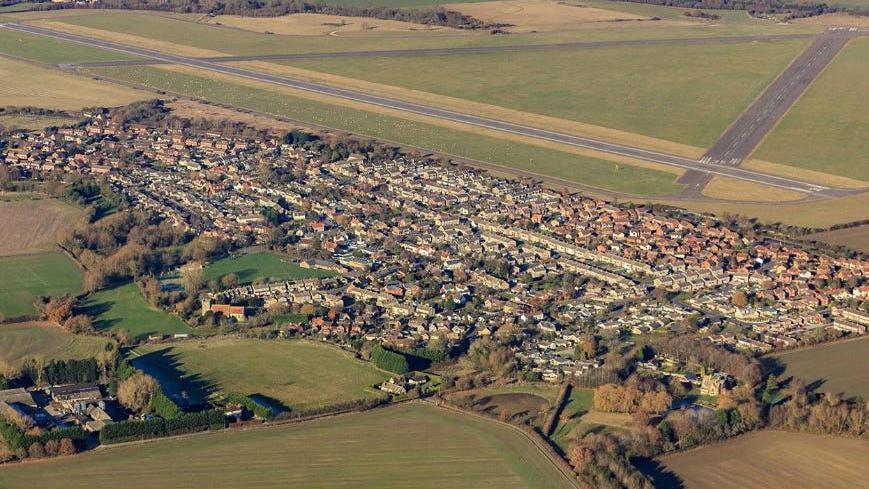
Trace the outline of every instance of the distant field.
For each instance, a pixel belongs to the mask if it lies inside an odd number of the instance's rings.
[[[869,224],[860,226],[818,233],[807,236],[807,238],[824,242],[835,245],[842,245],[858,251],[869,253]]]
[[[869,336],[854,340],[820,345],[791,352],[786,352],[771,356],[784,365],[785,369],[781,374],[782,378],[795,377],[803,379],[809,383],[822,381],[817,392],[839,392],[869,398]]]
[[[23,3],[18,3],[10,5],[0,7],[0,13],[18,12],[25,11],[29,10],[32,6],[36,5],[35,3],[27,2],[21,2]]]
[[[11,115],[9,116],[0,116],[0,128],[5,128],[5,130],[15,129],[36,130],[40,130],[47,127],[69,125],[77,123],[77,119],[66,117],[37,116],[19,115]]]
[[[522,434],[510,427],[417,403],[299,424],[263,429],[224,432],[96,451],[81,456],[62,458],[45,463],[0,466],[0,485],[6,489],[111,489],[117,487],[120,473],[127,488],[153,487],[155,478],[159,477],[161,489],[204,487],[216,489],[234,489],[239,487],[345,489],[359,487],[389,489],[489,489],[564,489],[573,487]]]
[[[94,328],[100,331],[108,330],[113,331],[127,330],[132,339],[142,339],[153,334],[165,334],[190,333],[191,329],[179,318],[161,310],[153,308],[146,302],[136,284],[132,283],[96,292],[89,297],[85,305],[89,313],[95,317]]]
[[[0,325],[0,373],[13,371],[20,367],[24,360],[32,359],[42,361],[89,358],[95,356],[104,351],[106,346],[110,340],[95,336],[72,335],[55,325],[31,322]]]
[[[609,190],[642,195],[665,195],[681,190],[681,186],[674,183],[674,174],[586,157],[527,144],[500,139],[374,113],[311,100],[286,94],[279,87],[261,88],[191,74],[149,67],[91,68],[93,73],[103,76],[143,84],[150,87],[325,126],[454,155],[534,172]]]
[[[370,57],[289,61],[281,63],[306,69],[465,99],[527,112],[593,124],[701,147],[709,146],[727,127],[806,45],[807,40],[719,45],[684,45],[568,50],[515,53],[496,53],[410,58]]]
[[[270,281],[277,281],[330,276],[335,273],[323,270],[302,268],[297,264],[290,261],[287,257],[271,252],[261,252],[248,254],[222,259],[207,266],[204,271],[204,280],[218,280],[227,274],[234,273],[238,276],[239,282],[245,284],[253,282],[258,279],[266,279]]]
[[[34,310],[33,305],[38,297],[48,295],[77,294],[82,292],[83,282],[83,273],[74,262],[60,251],[42,254],[6,257],[0,257],[0,314],[8,318],[32,314]]]
[[[684,487],[692,489],[764,489],[773,487],[843,489],[869,487],[869,474],[865,469],[865,460],[869,459],[869,442],[864,440],[807,434],[768,431],[745,435],[722,443],[665,457],[659,461],[684,481]],[[658,488],[681,487],[674,484],[659,484]]]
[[[0,70],[3,74],[3,82],[0,86],[0,106],[35,106],[45,108],[74,110],[98,105],[109,107],[123,105],[146,98],[147,93],[120,86],[108,84],[10,59],[0,57]],[[0,38],[0,51],[4,50],[4,41]],[[0,28],[0,35],[5,31]]]
[[[760,159],[849,177],[869,182],[869,122],[869,113],[866,109],[866,95],[869,91],[869,38],[857,38],[849,43],[826,70],[816,79],[803,96],[791,109],[758,149],[753,157]]]
[[[350,354],[330,345],[304,341],[265,341],[249,339],[220,339],[206,341],[184,342],[173,345],[145,345],[135,350],[135,365],[159,379],[168,382],[170,392],[183,390],[201,397],[216,391],[261,395],[279,401],[289,408],[308,408],[328,405],[343,401],[370,397],[378,393],[372,386],[385,380],[389,376],[367,363],[354,359]]]
[[[415,33],[437,32],[449,35],[462,32],[450,28],[371,18],[338,16],[317,14],[294,14],[277,17],[249,17],[233,15],[219,15],[203,20],[212,25],[221,25],[263,33],[270,33],[280,35],[323,35],[344,36],[348,35],[359,36],[373,36],[388,35],[398,33]]]
[[[73,228],[83,214],[81,209],[61,201],[52,199],[42,199],[38,200],[19,200],[6,202],[0,201],[0,229],[4,230],[0,235],[0,256],[35,253],[52,250],[65,233]]]

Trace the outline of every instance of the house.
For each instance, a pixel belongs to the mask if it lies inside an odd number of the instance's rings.
[[[53,401],[59,404],[69,411],[74,411],[80,406],[101,401],[103,397],[102,393],[98,385],[90,383],[80,383],[53,387],[49,389]]]
[[[216,314],[220,313],[227,317],[231,317],[239,321],[243,321],[246,319],[246,315],[244,306],[234,306],[226,304],[212,304],[211,301],[206,299],[202,301],[202,313],[203,315],[210,311]]]
[[[403,395],[407,394],[408,389],[407,388],[408,385],[403,378],[399,378],[393,377],[379,386],[380,390],[396,395]]]
[[[714,396],[719,396],[723,390],[726,390],[729,383],[729,375],[719,372],[717,372],[710,375],[703,375],[701,383],[700,392],[701,395]]]

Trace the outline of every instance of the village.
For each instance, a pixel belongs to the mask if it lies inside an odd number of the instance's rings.
[[[387,158],[355,153],[328,157],[277,136],[249,138],[139,124],[117,123],[96,113],[80,127],[11,135],[5,165],[23,175],[93,175],[105,180],[135,206],[153,212],[174,225],[231,242],[237,247],[265,244],[288,253],[304,267],[335,271],[335,277],[237,286],[210,292],[201,312],[221,313],[242,322],[258,308],[312,304],[324,312],[284,333],[318,335],[339,342],[350,335],[401,348],[447,348],[467,340],[497,334],[499,330],[520,331],[524,337],[515,353],[532,376],[555,382],[602,367],[601,358],[577,358],[576,349],[582,336],[599,335],[614,344],[665,331],[695,331],[721,347],[763,353],[865,332],[869,316],[855,307],[869,296],[869,263],[858,259],[818,255],[756,234],[744,235],[706,217],[631,204],[623,205],[552,191],[538,185],[499,179],[475,170],[407,157]],[[288,233],[275,237],[278,224]]]

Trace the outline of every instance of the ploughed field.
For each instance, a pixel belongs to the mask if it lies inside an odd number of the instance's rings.
[[[718,444],[665,457],[658,460],[664,469],[671,471],[679,479],[658,473],[655,477],[656,488],[715,489],[734,489],[801,488],[850,489],[869,486],[869,473],[865,469],[865,463],[869,456],[869,441],[847,438],[798,433],[765,431],[746,435]]]
[[[0,467],[0,487],[11,489],[38,487],[42,489],[114,489],[120,484],[129,489],[159,487],[169,489],[209,487],[215,489],[247,487],[266,488],[307,488],[332,489],[357,487],[435,489],[493,488],[502,489],[554,489],[574,487],[519,430],[496,422],[447,411],[422,403],[412,403],[361,413],[269,428],[244,431],[230,431],[107,449],[49,462]]]
[[[236,392],[246,395],[256,395],[278,408],[315,408],[353,400],[382,395],[374,386],[390,377],[370,364],[354,359],[350,354],[333,346],[309,341],[267,341],[251,339],[222,338],[212,340],[188,341],[164,345],[147,345],[137,348],[132,355],[133,364],[158,380],[168,394],[184,403],[199,404],[212,394]]]
[[[843,393],[849,396],[869,397],[869,336],[853,340],[819,345],[795,351],[782,353],[765,358],[766,363],[773,363],[776,368],[784,367],[779,376],[784,379],[792,377],[803,379],[810,385],[817,384],[817,392],[826,392]]]

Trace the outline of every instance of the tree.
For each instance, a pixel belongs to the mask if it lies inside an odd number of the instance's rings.
[[[227,288],[232,288],[236,287],[239,283],[239,278],[237,274],[233,273],[228,274],[223,276],[220,280],[222,287]]]
[[[59,454],[63,456],[67,456],[76,454],[78,450],[75,443],[72,439],[68,438],[64,438],[60,440],[59,450]]]
[[[182,276],[185,288],[188,294],[194,294],[203,288],[204,281],[202,268],[195,266],[188,266],[183,269]]]
[[[746,307],[748,304],[748,296],[744,291],[740,290],[735,290],[732,295],[731,301],[734,306],[742,308]]]
[[[73,312],[74,302],[69,296],[62,296],[58,297],[53,297],[44,305],[44,310],[47,319],[58,324],[63,324],[65,320],[72,316]]]
[[[28,453],[30,457],[35,458],[42,458],[46,456],[46,453],[43,445],[39,442],[35,440],[28,448]]]
[[[132,410],[140,412],[149,407],[152,398],[157,391],[158,385],[156,381],[151,377],[140,372],[139,371],[120,383],[117,396],[120,403]]]
[[[69,318],[63,323],[63,327],[68,331],[75,334],[90,333],[94,331],[91,318],[86,315],[77,315]]]

